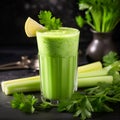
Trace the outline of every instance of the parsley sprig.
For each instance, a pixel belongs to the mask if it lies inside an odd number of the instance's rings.
[[[22,93],[18,94],[19,93],[15,93],[13,96],[14,98],[11,102],[11,104],[12,108],[19,109],[19,110],[24,112],[27,113],[34,113],[35,109],[34,105],[38,100],[35,96],[31,95],[27,95],[27,96]]]
[[[112,51],[109,52],[109,53],[104,56],[103,57],[103,65],[106,66],[107,66],[113,63],[119,59],[119,57],[117,53]]]
[[[53,17],[52,13],[49,11],[45,11],[47,10],[43,11],[40,11],[38,16],[39,20],[39,22],[45,26],[48,30],[53,30],[60,29],[58,28],[62,26],[62,24],[59,18],[57,18]]]
[[[91,118],[92,114],[93,110],[94,111],[92,106],[87,96],[79,93],[80,92],[77,92],[73,94],[72,98],[68,100],[64,100],[59,103],[58,107],[58,111],[61,112],[66,111],[72,113],[73,113],[74,118],[75,117],[79,117],[80,115],[81,119],[81,120],[85,120],[87,118]]]

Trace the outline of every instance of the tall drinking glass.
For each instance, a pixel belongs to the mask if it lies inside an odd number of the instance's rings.
[[[80,34],[79,30],[73,28],[65,27],[61,27],[61,28],[57,30],[53,30],[43,31],[44,32],[37,31],[36,35],[37,37],[37,42],[39,54],[40,70],[41,87],[42,99],[46,101],[54,102],[58,103],[57,102],[62,99],[66,99],[70,98],[75,90],[77,90],[77,68],[78,52],[79,34]]]

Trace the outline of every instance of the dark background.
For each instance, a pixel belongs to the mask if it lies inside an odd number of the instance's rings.
[[[48,10],[52,11],[55,16],[61,18],[62,22],[63,22],[63,26],[73,27],[78,28],[74,19],[76,15],[80,14],[77,4],[77,0],[1,0],[0,3],[0,64],[19,60],[19,59],[23,54],[27,55],[32,53],[37,55],[37,51],[36,38],[28,38],[25,33],[24,30],[24,25],[27,18],[29,16],[38,21],[38,20],[37,16],[40,10]],[[65,120],[63,119],[70,120],[77,120],[80,118],[73,118],[71,114],[63,113],[59,113],[55,110],[45,113],[47,112],[40,112],[39,114],[31,115],[27,115],[22,113],[17,110],[11,108],[9,103],[12,98],[12,96],[5,96],[3,92],[0,89],[0,120],[28,120],[38,120],[42,119],[47,120]],[[31,70],[9,70],[7,71],[0,71],[0,81],[13,79],[20,78],[35,75],[39,73],[34,72]],[[80,50],[85,51],[92,38],[92,35],[89,29],[89,26],[85,26],[84,28],[79,28],[81,32],[80,39]],[[89,119],[90,120],[119,120],[120,118],[119,108],[120,105],[117,105],[115,111],[111,113],[101,113],[97,115],[94,115],[93,118]],[[119,48],[120,34],[120,24],[118,24],[113,33],[113,38],[115,42],[117,47]],[[80,62],[78,63],[83,64],[87,63],[86,59],[80,57]]]
[[[27,48],[25,47],[32,48],[37,48],[36,43],[35,37],[31,38],[28,38],[25,33],[24,30],[24,25],[25,21],[27,18],[29,16],[38,21],[38,17],[37,16],[40,10],[49,10],[57,17],[61,18],[62,22],[63,22],[63,26],[66,26],[78,28],[77,24],[76,26],[75,17],[76,15],[80,14],[80,11],[78,10],[78,6],[77,4],[78,0],[1,0],[0,5],[0,48],[2,51],[4,47],[11,48],[16,48],[14,47],[21,48]],[[84,51],[90,42],[92,38],[92,35],[90,31],[89,30],[89,26],[86,25],[84,28],[79,28],[81,32],[80,39],[80,48]],[[113,38],[116,44],[116,46],[119,50],[120,32],[120,25],[118,24],[115,29],[113,34]]]

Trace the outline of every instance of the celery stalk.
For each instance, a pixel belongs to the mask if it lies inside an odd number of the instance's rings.
[[[100,82],[104,82],[112,84],[113,80],[113,77],[111,76],[99,76],[97,77],[82,78],[79,78],[78,81],[78,86],[79,88],[84,87],[90,87],[95,86]]]
[[[25,79],[24,82],[22,79],[18,80],[19,79],[8,81],[10,82],[6,84],[5,82],[5,85],[3,81],[2,84],[2,91],[7,95],[14,94],[12,93],[19,92],[29,92],[40,91],[40,76],[39,79],[37,75],[36,77],[33,78],[35,79],[31,79],[31,77],[28,77],[26,81]]]
[[[102,69],[102,63],[100,61],[96,61],[98,62],[95,62],[84,65],[78,67],[78,71],[81,72],[86,72],[95,70],[99,70]]]
[[[94,71],[96,70],[93,71],[81,72],[78,71],[78,78],[82,78],[91,77],[100,76],[104,76],[108,74],[108,70],[105,69],[102,69],[98,70]]]
[[[7,84],[6,87],[4,89],[4,93],[7,95],[17,92],[31,92],[40,91],[40,79],[32,79],[34,80],[19,82],[20,83],[15,82],[17,83]]]
[[[21,79],[17,80],[19,79],[7,81],[6,82],[4,80],[1,85],[2,85],[2,91],[6,94],[4,95],[9,95],[14,93],[17,92],[29,92],[40,91],[40,77],[38,76],[33,77],[31,78],[35,78],[33,79],[30,78],[32,77],[24,78],[23,77],[24,81]],[[78,78],[78,88],[85,87],[89,87],[97,85],[98,82],[103,82],[112,83],[113,79],[113,77],[111,76],[100,76],[98,77],[81,78]],[[3,83],[5,82],[5,84]],[[25,80],[26,79],[28,80]]]
[[[1,82],[1,86],[2,90],[5,94],[6,95],[10,95],[17,92],[29,92],[40,91],[40,76],[32,76],[34,77],[29,77],[18,79],[13,80],[3,81]]]
[[[30,82],[32,80],[39,80],[40,78],[40,76],[33,76],[31,77],[22,78],[11,80],[3,81],[1,82],[1,86],[3,93],[5,90],[5,86],[9,84],[17,84],[15,83],[19,84],[20,82],[20,84],[25,81]]]

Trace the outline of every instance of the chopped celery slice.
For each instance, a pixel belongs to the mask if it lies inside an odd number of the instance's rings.
[[[78,72],[85,72],[89,71],[98,70],[102,69],[102,63],[100,61],[96,61],[98,62],[95,62],[84,65],[78,67]]]
[[[99,77],[94,77],[80,78],[78,80],[78,86],[79,88],[84,87],[91,87],[95,86],[100,82],[104,82],[112,84],[113,80],[113,77],[111,76],[97,76]]]
[[[1,84],[2,91],[5,92],[5,88],[6,86],[11,84],[12,85],[17,84],[21,85],[21,83],[26,81],[26,82],[30,83],[28,82],[35,80],[40,80],[40,76],[38,75],[39,76],[34,76],[30,77],[22,78],[12,80],[2,81]]]
[[[34,80],[30,80],[22,81],[18,83],[16,82],[11,84],[11,83],[6,85],[6,87],[4,87],[4,91],[6,95],[11,94],[17,92],[22,92],[20,93],[25,92],[31,92],[40,91],[40,80],[38,79],[32,79]]]
[[[93,71],[81,72],[78,73],[78,79],[81,78],[85,77],[83,78],[89,77],[102,76],[104,76],[108,74],[108,71],[105,69],[102,69],[98,70],[94,71],[96,70]]]

